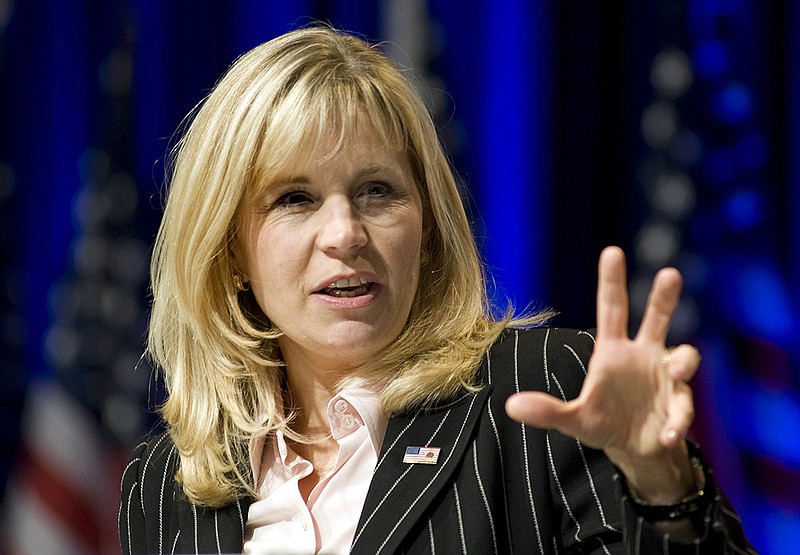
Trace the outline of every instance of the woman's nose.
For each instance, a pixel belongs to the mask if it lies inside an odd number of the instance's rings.
[[[349,200],[338,198],[327,199],[325,204],[318,214],[322,220],[317,239],[318,246],[321,250],[341,255],[356,252],[365,246],[368,240],[367,234],[359,213]]]

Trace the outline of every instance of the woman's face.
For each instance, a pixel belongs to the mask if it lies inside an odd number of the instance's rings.
[[[271,322],[284,333],[279,342],[288,369],[299,363],[322,371],[342,373],[377,356],[400,334],[408,318],[417,287],[423,224],[421,200],[406,155],[388,149],[365,117],[354,131],[352,146],[327,159],[333,144],[324,140],[319,149],[285,170],[245,212],[243,230],[246,274],[258,303]]]

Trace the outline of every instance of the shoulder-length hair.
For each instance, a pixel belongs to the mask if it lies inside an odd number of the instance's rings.
[[[406,327],[381,358],[358,368],[346,382],[380,386],[382,406],[389,415],[441,401],[475,386],[474,377],[480,358],[505,325],[508,318],[492,319],[487,300],[483,269],[451,167],[439,141],[434,124],[420,96],[402,73],[377,49],[359,38],[323,26],[292,31],[251,50],[236,61],[194,112],[190,124],[174,150],[169,193],[151,264],[153,300],[147,350],[164,373],[168,396],[161,411],[181,458],[179,478],[190,501],[217,507],[254,492],[246,441],[280,428],[292,432],[280,408],[284,385],[282,359],[276,340],[281,334],[264,317],[250,292],[241,292],[234,286],[243,209],[299,151],[307,152],[331,133],[339,133],[337,145],[345,151],[359,114],[365,114],[386,144],[407,155],[422,199],[427,232],[418,288]]]

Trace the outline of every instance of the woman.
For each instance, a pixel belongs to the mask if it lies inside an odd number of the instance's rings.
[[[169,396],[161,410],[168,432],[139,445],[124,474],[120,518],[121,545],[125,553],[382,553],[645,552],[653,548],[748,552],[740,524],[695,449],[682,440],[692,421],[692,398],[687,383],[699,364],[698,352],[688,345],[667,351],[663,342],[682,287],[676,270],[663,270],[656,278],[641,329],[634,340],[628,339],[624,260],[621,251],[609,248],[601,257],[597,333],[531,328],[547,315],[497,321],[489,316],[482,269],[454,179],[423,103],[399,71],[376,50],[357,38],[324,27],[291,32],[250,51],[234,64],[197,111],[177,149],[163,222],[155,245],[149,351],[164,373]]]

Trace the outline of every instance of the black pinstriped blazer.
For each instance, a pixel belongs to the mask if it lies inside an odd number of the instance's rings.
[[[504,412],[505,399],[516,390],[541,390],[567,400],[578,395],[595,339],[587,332],[558,329],[539,329],[530,331],[507,330],[487,354],[480,370],[484,388],[432,409],[391,419],[353,542],[352,553],[475,554],[544,553],[755,553],[745,538],[740,521],[710,478],[708,486],[715,499],[707,514],[705,538],[692,546],[673,543],[634,513],[618,485],[616,471],[604,455],[556,432],[526,427],[509,419]],[[178,459],[174,445],[165,434],[139,445],[123,475],[119,525],[123,553],[240,553],[250,499],[218,509],[205,509],[189,503],[173,479]],[[438,465],[404,464],[402,460],[407,446],[440,446]]]

